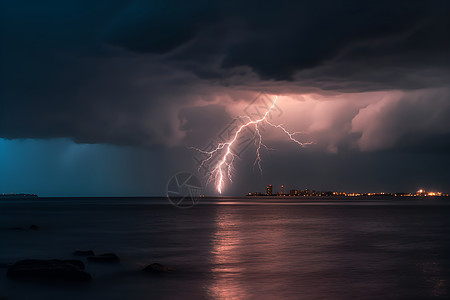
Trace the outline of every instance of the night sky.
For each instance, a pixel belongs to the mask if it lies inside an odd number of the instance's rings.
[[[297,138],[314,144],[301,148],[279,131],[268,129],[263,133],[264,143],[273,150],[262,149],[263,174],[255,165],[255,148],[248,147],[235,162],[233,182],[227,184],[224,195],[243,195],[249,192],[263,191],[268,184],[290,188],[371,192],[414,192],[420,188],[450,193],[450,1],[337,1],[333,0],[297,1],[33,1],[0,1],[0,193],[36,193],[42,196],[156,196],[165,194],[167,182],[173,174],[182,171],[195,172],[200,178],[194,159],[198,153],[188,147],[203,148],[217,139],[221,132],[256,99],[279,97],[279,111],[271,117],[272,122],[299,133]],[[214,186],[208,185],[208,194],[215,195]]]

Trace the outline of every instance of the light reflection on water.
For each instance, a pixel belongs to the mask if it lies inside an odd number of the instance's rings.
[[[211,264],[212,280],[206,287],[208,295],[215,299],[298,299],[299,295],[304,299],[395,299],[399,298],[422,299],[447,297],[448,293],[448,270],[443,270],[439,263],[424,263],[436,255],[448,267],[449,259],[442,248],[449,247],[438,233],[428,232],[437,226],[444,225],[438,220],[431,221],[430,216],[422,215],[419,209],[410,210],[411,215],[402,215],[402,210],[386,211],[382,209],[336,207],[326,210],[319,207],[311,208],[293,209],[287,206],[262,207],[241,207],[239,211],[231,206],[222,206],[216,210],[215,228],[211,238]]]
[[[212,238],[212,248],[211,255],[213,280],[211,284],[208,288],[209,295],[216,299],[238,299],[247,293],[245,286],[241,285],[237,275],[245,271],[244,265],[241,263],[240,252],[244,244],[243,237],[239,232],[240,221],[236,215],[224,214],[218,214],[215,220],[215,231]]]
[[[242,209],[242,212],[237,214],[228,208],[219,209],[215,219],[215,230],[212,237],[212,246],[211,255],[213,280],[208,287],[208,294],[214,299],[249,299],[253,298],[266,299],[272,299],[276,296],[283,298],[296,298],[299,292],[303,289],[302,277],[312,273],[320,271],[315,262],[318,258],[327,262],[327,253],[321,253],[317,247],[324,247],[330,242],[326,239],[304,236],[298,226],[306,225],[308,227],[308,218],[304,220],[282,216],[287,210],[274,207],[259,212],[253,208]],[[303,257],[309,257],[309,262],[302,262]]]

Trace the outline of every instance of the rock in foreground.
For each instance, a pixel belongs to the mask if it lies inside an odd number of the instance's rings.
[[[175,269],[172,268],[167,266],[162,265],[158,263],[152,263],[143,269],[143,271],[154,274],[160,274],[169,273],[175,270]]]
[[[43,280],[52,281],[72,281],[74,282],[87,281],[91,280],[91,275],[84,271],[84,264],[78,260],[59,260],[55,259],[49,260],[28,259],[26,260],[22,260],[17,262],[8,268],[7,275],[9,278],[18,279]]]
[[[34,224],[32,224],[31,226],[30,224],[29,230],[36,230],[40,229],[40,227]]]
[[[112,253],[105,253],[107,254],[102,254],[93,256],[89,256],[88,259],[90,261],[96,262],[115,263],[120,261],[119,257],[116,254]]]

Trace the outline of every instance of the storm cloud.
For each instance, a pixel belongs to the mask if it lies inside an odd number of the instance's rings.
[[[298,115],[305,121],[291,120],[307,132],[316,145],[331,152],[355,149],[366,151],[413,149],[424,151],[447,151],[446,141],[450,133],[449,119],[450,45],[450,4],[446,1],[326,1],[190,1],[109,1],[106,6],[97,2],[71,1],[17,1],[3,2],[1,12],[0,137],[8,139],[39,138],[68,138],[78,143],[99,143],[153,147],[158,145],[181,146],[204,143],[261,91],[285,96],[303,110]],[[205,111],[217,118],[205,118]],[[304,96],[315,101],[306,104]],[[383,93],[374,98],[373,93]]]

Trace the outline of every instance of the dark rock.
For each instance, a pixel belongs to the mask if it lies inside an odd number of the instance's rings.
[[[152,263],[143,269],[143,271],[155,274],[160,274],[169,273],[175,270],[175,269],[172,268],[167,266],[162,265],[158,263]]]
[[[93,256],[89,256],[88,259],[89,261],[98,262],[112,263],[121,261],[120,260],[119,258],[116,254],[112,253],[105,253],[107,254],[102,254]]]
[[[77,256],[95,256],[95,254],[93,250],[78,250],[73,253],[73,254]]]
[[[50,260],[29,259],[23,260],[17,262],[8,268],[7,273],[7,277],[14,279],[20,279],[52,281],[73,281],[77,282],[84,281],[89,281],[91,278],[90,274],[84,271],[84,265],[81,261],[75,260],[60,260],[54,259]]]
[[[79,260],[75,260],[69,259],[71,260],[63,260],[66,262],[76,266],[80,269],[83,270],[85,269],[85,266],[83,262]]]
[[[39,228],[40,227],[34,224],[32,224],[29,228],[29,230],[38,230]]]

